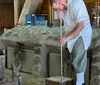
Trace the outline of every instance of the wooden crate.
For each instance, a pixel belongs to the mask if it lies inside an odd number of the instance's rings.
[[[64,77],[62,79],[62,83],[61,82],[61,77],[60,76],[56,76],[54,77],[46,78],[45,81],[45,85],[61,85],[63,83],[63,85],[75,85],[73,81],[75,81],[70,78]]]

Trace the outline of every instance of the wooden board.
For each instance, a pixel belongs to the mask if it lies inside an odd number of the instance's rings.
[[[14,0],[14,24],[18,23],[19,14],[20,6],[20,2],[19,4],[20,0]]]
[[[60,76],[56,76],[54,77],[46,78],[45,81],[45,85],[61,85],[61,77]],[[62,80],[63,85],[75,85],[72,79],[65,77],[63,77]]]

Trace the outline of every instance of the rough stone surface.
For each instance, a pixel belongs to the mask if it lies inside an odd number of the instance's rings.
[[[90,85],[100,85],[100,29],[95,29],[94,28],[93,33],[92,46],[91,46],[93,50],[92,61],[91,70],[91,74]]]
[[[100,85],[100,76],[92,76],[90,81],[90,85]]]
[[[52,28],[35,26],[34,27],[30,26],[19,26],[5,32],[0,38],[0,42],[4,44],[6,46],[15,46],[16,48],[17,43],[21,43],[26,47],[30,47],[35,49],[35,53],[37,54],[36,56],[41,54],[42,57],[47,55],[48,51],[49,48],[49,52],[51,50],[55,51],[53,52],[58,51],[59,51],[59,47],[56,46],[60,46],[59,45],[58,42],[60,38],[60,31],[59,27],[54,27]],[[92,67],[91,76],[90,85],[100,85],[100,64],[99,60],[100,56],[100,29],[95,29],[97,28],[93,29],[93,33],[92,42],[90,47],[89,50],[92,49],[93,51],[92,60],[92,64],[91,69]],[[32,68],[36,70],[32,73],[34,73],[37,71],[41,71],[38,69],[41,67],[40,64],[35,62],[36,64]],[[38,45],[37,44],[40,45],[42,45],[42,48],[35,47],[35,48],[33,47]],[[47,50],[42,50],[41,52],[38,50],[42,49],[46,49],[46,45],[48,48]],[[45,64],[42,59],[42,65],[46,65]],[[54,46],[58,47],[57,48],[57,50],[53,47]],[[36,73],[37,78],[40,75]],[[38,58],[40,57],[37,57],[36,61],[38,62]],[[33,84],[35,82],[32,79],[30,81],[32,80]],[[65,34],[63,29],[63,35]],[[34,68],[37,66],[38,68]],[[40,72],[44,72],[46,71],[42,71]],[[26,85],[30,85],[32,84],[28,84]]]
[[[100,57],[98,56],[93,58],[93,62],[91,63],[99,63],[100,61]]]
[[[0,38],[0,41],[7,46],[13,46],[11,45],[16,46],[17,43],[21,43],[25,45],[23,46],[30,47],[34,47],[34,45],[39,44],[46,43],[44,42],[49,40],[54,42],[55,41],[59,40],[60,38],[60,28],[58,27],[48,28],[50,27],[35,26],[19,26],[17,27],[16,27],[7,31],[4,33],[3,34]],[[63,29],[63,33],[64,35],[64,31]],[[49,43],[51,43],[50,41]]]
[[[92,71],[92,75],[100,75],[100,68],[97,66],[92,66],[91,71]]]
[[[32,74],[24,73],[20,72],[20,75],[22,75],[22,84],[25,85],[45,85],[45,79],[43,78],[34,78]],[[11,70],[7,69],[5,69],[5,79],[9,81],[12,80],[12,75]]]

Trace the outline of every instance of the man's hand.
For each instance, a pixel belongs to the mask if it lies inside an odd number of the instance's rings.
[[[61,19],[62,19],[62,11],[58,11],[58,18]]]
[[[65,35],[66,36],[63,36],[60,40],[60,44],[61,46],[65,45],[65,44],[69,39],[69,37]]]

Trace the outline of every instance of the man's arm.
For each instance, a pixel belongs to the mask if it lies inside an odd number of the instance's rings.
[[[76,35],[77,37],[80,32],[84,27],[84,21],[82,21],[78,23],[77,24],[73,31],[72,31],[68,34],[62,37],[60,41],[61,46],[63,46],[68,40],[76,37]]]
[[[84,27],[84,21],[82,21],[78,23],[77,24],[74,30],[68,34],[64,36],[70,37],[68,38],[71,39],[77,36],[78,36],[78,35],[80,32]]]

